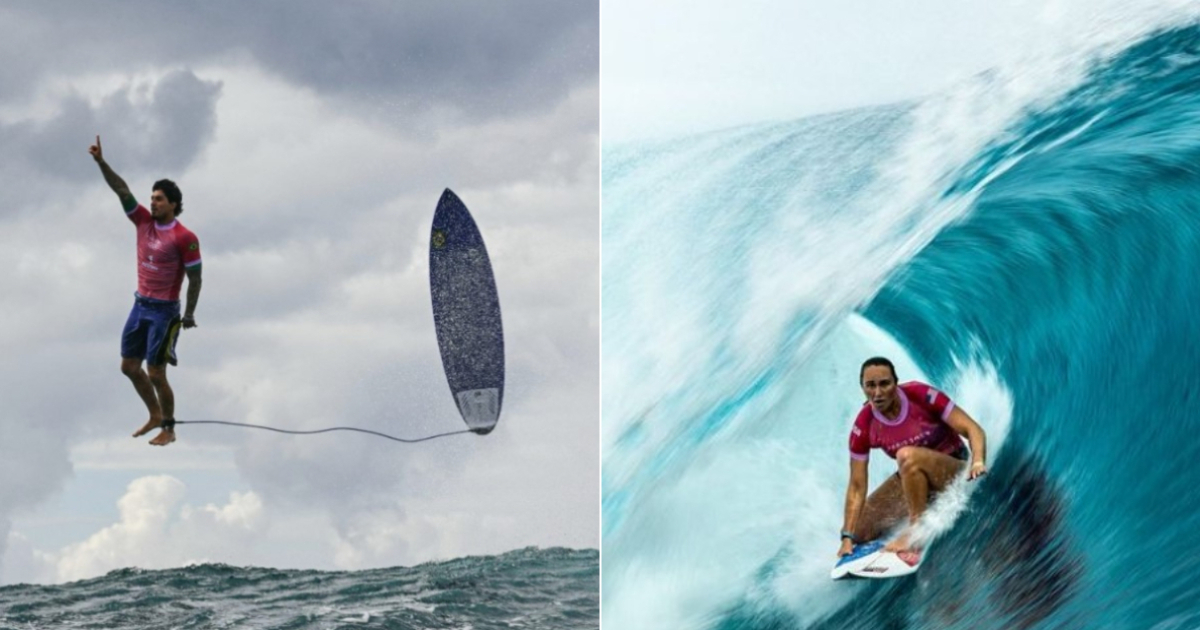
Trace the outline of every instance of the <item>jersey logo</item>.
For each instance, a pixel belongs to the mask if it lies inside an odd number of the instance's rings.
[[[852,433],[857,436],[861,436],[862,433],[861,428],[856,425],[852,428]]]
[[[198,249],[198,243],[193,243],[189,245],[189,250],[194,251]]]
[[[929,404],[932,405],[936,403],[937,396],[940,395],[938,391],[931,388],[928,391],[926,397]]]

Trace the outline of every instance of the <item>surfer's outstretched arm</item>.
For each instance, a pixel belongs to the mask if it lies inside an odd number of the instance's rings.
[[[868,464],[866,460],[851,459],[850,478],[846,495],[844,519],[842,533],[853,535],[866,501],[868,485]],[[855,539],[843,535],[838,555],[846,555],[852,551]]]
[[[95,145],[89,146],[89,153],[93,156],[110,188],[118,195],[126,212],[133,210],[138,205],[125,181],[112,170],[103,157],[100,138],[97,134]]]
[[[951,412],[946,421],[956,432],[967,438],[972,456],[972,462],[967,479],[973,480],[986,474],[987,470],[986,463],[987,459],[986,434],[980,425],[976,422],[960,407],[956,406]]]

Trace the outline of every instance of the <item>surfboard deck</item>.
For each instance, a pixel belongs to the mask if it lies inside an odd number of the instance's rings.
[[[911,575],[919,569],[924,558],[925,550],[895,553],[883,551],[886,541],[878,540],[856,545],[852,553],[839,559],[831,573],[831,578],[835,580],[849,578],[886,579]]]
[[[867,566],[877,558],[885,544],[883,541],[873,541],[859,544],[854,547],[851,553],[838,559],[831,573],[831,578],[836,580],[851,576],[851,571],[858,568]]]
[[[443,365],[451,391],[461,415],[471,430],[479,434],[489,433],[497,423],[503,400],[505,368],[503,334],[498,296],[492,268],[480,231],[465,205],[450,189],[446,189],[439,201],[433,218],[430,241],[430,283],[434,322]]]
[[[865,565],[856,567],[850,571],[854,576],[871,579],[884,579],[901,577],[913,574],[919,569],[924,559],[925,551],[908,551],[895,553],[891,552],[879,552],[875,558]]]

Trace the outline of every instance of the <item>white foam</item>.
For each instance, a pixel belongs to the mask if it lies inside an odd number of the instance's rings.
[[[846,443],[850,422],[864,399],[856,384],[858,360],[875,353],[891,357],[903,379],[928,380],[896,340],[860,316],[852,315],[837,325],[808,358],[794,366],[794,373],[755,403],[738,429],[720,434],[694,452],[684,474],[662,479],[630,505],[626,523],[605,541],[605,622],[618,627],[702,628],[734,603],[747,601],[766,607],[786,607],[803,623],[813,623],[847,601],[855,589],[835,586],[828,576],[834,560],[848,474]],[[941,385],[986,428],[992,449],[1000,449],[1012,402],[992,369],[985,364],[968,363]],[[877,452],[870,466],[873,486],[895,471],[895,463]],[[771,578],[757,578],[757,574],[780,553]],[[947,528],[959,512],[935,517]]]

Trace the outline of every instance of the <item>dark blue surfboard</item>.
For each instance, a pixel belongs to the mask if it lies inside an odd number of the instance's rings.
[[[470,429],[479,434],[488,434],[497,423],[503,401],[504,381],[504,349],[500,307],[493,272],[481,233],[465,205],[450,189],[446,189],[438,203],[433,220],[430,243],[430,283],[435,327],[445,373],[459,411]]]

